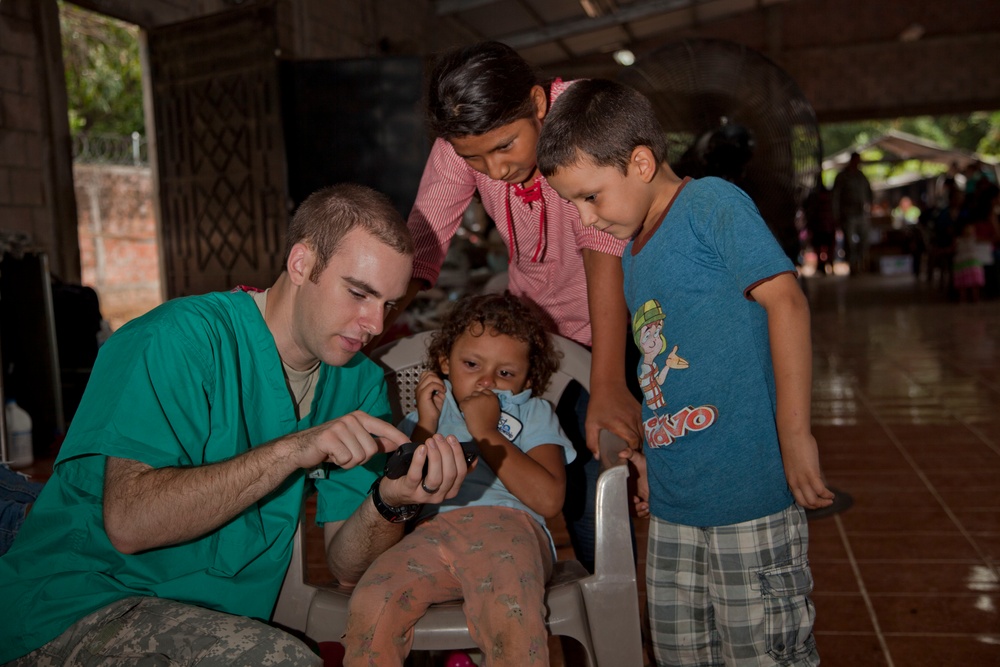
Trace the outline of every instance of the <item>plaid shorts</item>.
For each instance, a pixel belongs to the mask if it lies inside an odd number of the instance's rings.
[[[654,653],[658,665],[753,667],[764,666],[810,666],[820,664],[812,633],[815,611],[809,596],[814,584],[807,560],[808,528],[803,509],[794,503],[779,513],[739,524],[705,528],[680,525],[652,518],[650,522],[646,580],[648,605]]]
[[[256,620],[155,597],[132,597],[115,602],[81,619],[53,641],[10,663],[5,667],[108,667],[146,665],[152,666],[245,667],[263,665],[274,667],[319,667],[323,660],[299,640],[284,632]]]

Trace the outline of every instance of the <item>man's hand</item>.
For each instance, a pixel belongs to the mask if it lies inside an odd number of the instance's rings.
[[[393,507],[411,504],[438,504],[457,494],[467,472],[464,454],[457,437],[435,434],[416,449],[406,475],[394,480],[381,478],[379,492],[384,503]],[[365,502],[346,521],[326,523],[324,527],[328,567],[343,587],[353,587],[373,560],[404,536],[404,524],[387,522],[377,511],[370,500]],[[422,473],[426,462],[427,474]]]
[[[623,381],[619,387],[611,391],[601,390],[593,385],[585,424],[587,448],[594,453],[594,458],[599,458],[599,437],[601,429],[611,431],[626,441],[632,449],[640,448],[643,440],[642,415],[641,405],[628,390]]]
[[[390,424],[361,411],[356,411],[312,428],[287,436],[292,442],[294,460],[298,468],[311,468],[324,462],[332,463],[345,470],[365,463],[376,453],[393,451],[400,445],[409,441],[407,436]]]
[[[827,487],[822,477],[818,455],[818,445],[811,434],[800,442],[792,443],[782,443],[781,452],[787,482],[797,503],[807,509],[818,509],[829,506],[833,503],[834,495]]]
[[[383,479],[380,488],[380,494],[384,502],[393,507],[408,504],[438,504],[447,499],[455,497],[468,471],[464,453],[460,443],[454,435],[444,436],[436,433],[416,449],[406,475],[395,480]],[[427,475],[423,472],[425,462],[427,466]]]

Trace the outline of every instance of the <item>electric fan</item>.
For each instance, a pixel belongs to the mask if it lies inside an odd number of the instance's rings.
[[[650,97],[669,142],[668,161],[679,176],[717,176],[733,182],[749,194],[785,252],[794,260],[800,252],[795,220],[797,209],[815,183],[821,167],[821,143],[814,110],[794,80],[771,60],[749,47],[728,41],[709,39],[687,39],[670,43],[638,59],[634,65],[621,71],[619,80]]]

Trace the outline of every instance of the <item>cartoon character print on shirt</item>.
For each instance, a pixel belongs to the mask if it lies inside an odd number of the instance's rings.
[[[666,316],[658,300],[650,299],[637,310],[632,319],[633,338],[642,355],[638,371],[639,381],[645,403],[655,415],[644,422],[646,442],[653,448],[667,446],[690,431],[702,430],[715,422],[718,414],[715,406],[703,406],[696,408],[688,406],[673,414],[666,412],[666,402],[662,387],[670,370],[684,370],[690,367],[689,362],[678,355],[678,345],[674,345],[663,361],[662,370],[656,360],[667,348],[667,341],[662,331]]]

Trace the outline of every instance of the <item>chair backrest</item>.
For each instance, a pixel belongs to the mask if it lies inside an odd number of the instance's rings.
[[[415,391],[421,375],[427,368],[425,361],[426,353],[433,332],[425,331],[384,345],[372,352],[371,358],[385,369],[389,396],[394,418],[399,419],[416,408]],[[576,381],[589,391],[590,353],[580,345],[561,336],[553,336],[552,340],[561,357],[560,367],[554,374],[543,397],[555,405],[571,381]]]

